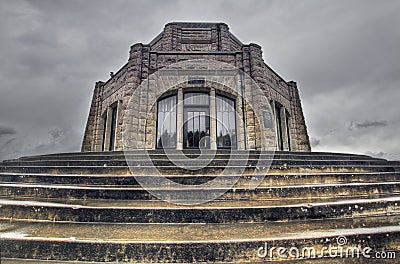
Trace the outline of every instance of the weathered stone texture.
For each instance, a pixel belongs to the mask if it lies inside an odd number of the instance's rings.
[[[242,70],[254,80],[270,101],[284,109],[283,113],[288,115],[289,135],[290,144],[284,144],[284,150],[303,151],[310,151],[310,145],[298,90],[295,82],[287,82],[271,69],[263,60],[261,46],[252,43],[247,45],[240,42],[229,30],[228,25],[221,23],[170,23],[165,26],[164,31],[148,44],[137,43],[131,47],[128,62],[106,82],[97,82],[95,88],[82,146],[82,151],[101,151],[104,147],[103,137],[104,129],[104,124],[102,120],[110,107],[118,103],[118,110],[115,147],[116,151],[122,149],[122,122],[129,109],[127,109],[128,103],[135,89],[155,72],[167,66],[177,62],[196,59],[216,60],[227,63]],[[129,142],[131,148],[155,148],[156,134],[156,107],[150,104],[149,98],[160,95],[154,85],[149,85],[149,89],[141,94],[138,98],[134,98],[136,107],[133,116],[128,121],[133,123],[129,128],[132,132],[137,134],[136,141]],[[271,149],[277,148],[276,142],[266,142],[267,146],[261,146],[263,129],[256,117],[262,113],[255,113],[249,104],[260,105],[262,96],[258,94],[252,89],[251,81],[245,79],[245,97],[247,101],[245,105],[246,135],[247,149],[260,149],[264,147]],[[145,131],[139,127],[144,124]],[[238,145],[242,139],[238,136]]]

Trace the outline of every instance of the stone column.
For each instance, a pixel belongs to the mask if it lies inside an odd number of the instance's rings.
[[[115,129],[115,142],[114,146],[115,150],[123,150],[122,145],[123,145],[122,140],[122,129],[121,129],[123,124],[122,107],[122,100],[118,100],[117,103],[117,111]]]
[[[291,126],[290,128],[292,133],[291,137],[292,149],[294,151],[311,151],[311,147],[304,116],[302,108],[301,99],[300,101],[299,93],[296,82],[290,81],[288,83],[289,91],[291,98],[291,113],[292,111],[291,120]]]
[[[183,124],[184,120],[183,113],[183,89],[179,87],[178,92],[177,112],[177,148],[178,150],[182,150],[183,148]]]
[[[220,23],[217,25],[217,29],[219,36],[218,35],[219,45],[219,50],[223,51],[227,51],[230,50],[230,43],[229,26],[224,23]]]
[[[215,117],[216,111],[216,95],[215,88],[211,88],[210,95],[210,149],[215,150],[217,149],[216,138],[217,131],[216,124],[216,115]]]
[[[141,101],[142,96],[138,91],[138,96],[131,98],[133,91],[139,86],[142,81],[143,65],[142,61],[143,57],[143,53],[144,45],[140,43],[134,44],[136,45],[131,46],[130,55],[128,62],[127,71],[127,77],[124,98],[125,101],[128,102],[132,100],[127,107],[124,114],[130,123],[126,135],[128,139],[123,143],[130,149],[139,149],[139,144],[141,132],[139,131],[140,113],[140,107],[144,102]],[[147,97],[146,95],[145,103],[147,103]]]
[[[105,116],[99,116],[97,122],[97,131],[98,131],[95,144],[94,150],[99,152],[103,151],[103,143],[104,145],[103,138],[105,126],[105,124],[104,124],[106,121],[104,117]]]
[[[101,101],[100,95],[104,82],[99,81],[96,82],[88,118],[86,126],[81,150],[82,152],[91,151],[101,151],[101,146],[99,150],[98,145],[99,140],[97,139],[101,138],[100,134],[102,135],[99,130],[98,123],[98,119],[100,115],[100,99]]]
[[[246,149],[245,142],[246,144],[245,134],[245,130],[244,132],[245,126],[245,122],[243,118],[244,118],[242,113],[242,100],[243,100],[241,96],[238,96],[236,100],[236,114],[235,112],[236,120],[236,126],[237,132],[236,130],[237,144],[237,149],[240,150],[244,150]]]

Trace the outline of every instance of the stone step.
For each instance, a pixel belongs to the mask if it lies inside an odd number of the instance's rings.
[[[123,155],[106,155],[102,156],[98,155],[86,156],[77,153],[76,155],[70,156],[60,156],[56,155],[48,156],[36,156],[5,161],[0,165],[19,165],[26,165],[39,164],[44,165],[48,162],[55,162],[59,164],[78,164],[76,163],[97,164],[108,163],[109,165],[114,164],[124,164],[127,159],[131,162],[136,162],[141,163],[146,162],[153,162],[158,163],[167,162],[173,160],[183,160],[193,162],[205,160],[216,162],[226,162],[229,160],[249,160],[253,162],[256,160],[273,160],[277,163],[284,162],[317,162],[325,162],[329,161],[350,163],[351,161],[358,162],[387,162],[386,160],[373,158],[365,156],[323,155],[291,155],[287,154],[283,155],[269,155],[251,154],[247,155],[239,154],[221,154],[209,155],[207,154],[200,157],[196,155],[189,154],[185,156],[175,154],[171,154],[167,156],[163,154],[154,154],[149,156],[145,155],[129,155],[126,157]]]
[[[223,200],[264,200],[273,198],[292,197],[324,197],[354,195],[396,193],[400,193],[400,182],[343,183],[323,184],[309,184],[277,186],[259,186],[255,188],[241,187],[233,187],[221,185],[215,186],[213,182],[209,182],[201,185],[186,185],[181,187],[167,186],[146,187],[146,190],[141,186],[108,186],[86,185],[37,184],[29,183],[0,183],[0,196],[23,197],[61,198],[76,199],[91,199],[95,198],[104,199],[137,200],[159,199],[148,192],[156,193],[164,197],[168,197],[172,200],[180,200],[189,195],[195,199],[201,199],[209,195],[216,196]],[[219,197],[219,193],[224,194]]]
[[[17,203],[33,202],[57,204],[64,204],[80,206],[88,206],[103,207],[106,203],[109,207],[124,208],[186,208],[190,207],[189,205],[172,203],[167,201],[157,200],[124,200],[102,199],[76,199],[54,198],[37,197],[33,199],[30,197],[18,197],[0,196],[0,200],[5,201],[13,201]],[[315,203],[359,200],[385,198],[392,198],[394,194],[375,194],[373,195],[354,195],[327,197],[302,197],[304,198],[296,197],[291,197],[273,198],[260,201],[261,200],[215,200],[194,205],[196,208],[203,207],[234,207],[247,206],[256,207],[261,205],[264,206],[284,206],[296,204],[311,204]]]
[[[255,159],[264,158],[262,159],[291,160],[380,160],[385,161],[384,159],[376,158],[364,155],[358,155],[338,153],[301,152],[274,152],[246,151],[209,151],[184,151],[182,152],[172,151],[165,153],[159,150],[146,152],[144,151],[138,151],[126,153],[122,152],[81,152],[65,154],[54,154],[23,157],[17,159],[7,160],[5,162],[18,161],[34,161],[57,160],[123,160],[127,159],[138,160],[144,160],[148,159],[157,160],[163,160],[184,158],[188,158],[225,159],[236,158]]]
[[[288,264],[325,264],[327,263],[332,264],[362,264],[366,263],[365,257],[355,258],[334,258],[327,256],[322,257],[314,259],[303,259],[305,258],[295,260],[289,259],[272,260],[267,262],[283,263]],[[73,263],[78,264],[89,264],[112,263],[127,263],[129,262],[112,261],[104,262],[72,261],[47,260],[27,259],[3,258],[1,263],[4,264],[53,264],[53,263],[60,264],[69,264]],[[400,256],[400,251],[394,250],[388,251],[388,256],[390,253],[389,259],[371,259],[369,258],[367,263],[386,264],[393,264],[395,260]],[[240,263],[265,263],[266,261],[258,261],[254,260],[250,261],[241,260]],[[372,252],[372,256],[376,253],[377,255],[381,254],[381,252]],[[390,257],[393,253],[397,258]],[[218,263],[224,263],[223,261]]]
[[[387,195],[375,198],[371,197],[356,199],[352,197],[339,197],[327,199],[319,198],[298,200],[294,199],[287,199],[267,201],[214,201],[203,204],[187,206],[158,201],[107,201],[95,200],[84,202],[74,201],[70,199],[56,199],[52,201],[15,200],[4,198],[0,200],[0,220],[34,222],[75,222],[98,223],[229,223],[283,221],[306,219],[318,219],[352,217],[369,217],[377,215],[391,215],[400,214],[400,196]]]
[[[185,166],[185,168],[179,168],[175,166],[141,166],[131,167],[135,174],[136,175],[148,175],[157,172],[170,175],[190,174],[197,175],[214,175],[223,173],[225,171],[229,174],[253,173],[256,169],[258,173],[277,173],[286,173],[307,172],[311,173],[324,172],[394,172],[399,171],[399,169],[388,164],[362,166],[364,165],[331,165],[327,164],[321,165],[289,165],[285,164],[282,166],[271,166],[270,168],[267,166],[260,167],[252,166],[208,166],[198,169],[198,166]],[[22,166],[0,166],[0,173],[36,173],[59,174],[102,174],[107,175],[111,174],[118,175],[131,175],[132,173],[128,167],[122,166]]]
[[[256,166],[260,164],[258,159],[239,159],[235,158],[233,159],[215,159],[209,160],[205,159],[195,160],[179,159],[170,161],[165,159],[159,160],[160,159],[144,160],[129,160],[128,164],[133,167],[154,166],[166,167],[170,166],[174,167],[177,166],[184,166],[188,165],[193,166],[225,166],[229,165],[240,166]],[[119,160],[50,160],[28,161],[21,160],[4,162],[0,165],[6,167],[22,167],[24,166],[31,167],[40,166],[38,167],[58,166],[56,167],[65,166],[114,166],[127,166],[127,161],[118,159]],[[265,164],[270,164],[273,166],[329,166],[335,165],[340,166],[372,166],[387,165],[387,161],[377,160],[299,160],[301,159],[267,160],[265,159],[261,161]]]
[[[327,159],[331,160],[336,158],[343,159],[364,159],[383,160],[365,155],[342,153],[318,152],[291,152],[277,151],[273,152],[267,151],[260,151],[222,150],[213,151],[209,150],[197,151],[199,150],[186,150],[180,151],[168,150],[168,155],[174,156],[183,154],[192,157],[196,157],[201,154],[205,156],[227,157],[239,155],[244,156],[250,155],[251,156],[264,156],[273,157],[277,159],[288,159],[292,158],[305,159]],[[56,159],[70,159],[76,157],[82,160],[86,158],[93,159],[107,160],[115,158],[119,158],[123,159],[125,156],[138,158],[149,157],[147,156],[165,158],[167,154],[162,150],[150,150],[146,151],[140,150],[136,151],[122,152],[123,151],[100,152],[84,152],[62,153],[42,155],[22,157],[18,159],[25,160]]]
[[[312,256],[328,257],[333,251],[323,251],[322,248],[340,248],[344,253],[348,250],[367,254],[371,257],[377,252],[395,252],[400,250],[400,216],[395,215],[382,217],[331,219],[312,221],[253,223],[213,224],[99,224],[22,223],[5,221],[0,222],[0,231],[2,239],[2,258],[8,261],[17,261],[22,259],[57,261],[127,262],[131,263],[170,262],[178,263],[199,262],[258,262],[288,260],[278,256],[276,251],[263,257],[264,248],[270,249],[282,247],[288,250],[293,247],[297,248],[300,253],[296,258],[300,260],[303,252],[310,252]],[[368,246],[372,251],[365,250]]]
[[[124,152],[70,153],[26,157],[0,163],[0,210],[1,258],[9,263],[25,261],[56,263],[61,261],[100,262],[118,261],[143,262],[209,262],[213,261],[262,262],[267,259],[255,258],[257,249],[266,242],[276,245],[314,245],[320,250],[322,246],[335,240],[338,235],[347,235],[348,245],[370,244],[374,251],[390,248],[399,251],[400,233],[400,169],[399,162],[391,162],[366,156],[336,153],[272,152],[264,153],[257,151],[243,152],[218,150],[214,156],[209,150],[198,161],[203,164],[206,158],[211,158],[211,164],[199,170],[195,159],[187,169],[178,168],[169,161],[171,157],[185,165],[178,153],[174,152],[169,156],[159,150],[153,150],[147,155],[145,151],[132,151],[127,157],[132,169],[127,168]],[[189,193],[198,203],[206,194],[222,192],[232,179],[239,179],[235,186],[218,199],[204,204],[181,205],[158,200],[150,193],[161,192],[174,201],[182,202],[182,195]],[[161,187],[162,176],[183,184],[189,184],[183,190],[170,187]],[[248,189],[253,175],[261,176],[268,173],[256,189]],[[151,179],[154,183],[149,193],[138,184],[137,179]],[[197,158],[199,151],[183,151],[188,158]],[[208,182],[216,178],[219,184]]]
[[[321,184],[344,183],[359,182],[363,183],[380,182],[387,182],[400,181],[400,172],[354,172],[350,173],[306,173],[284,174],[250,175],[218,175],[221,183],[238,179],[236,186],[248,186],[251,182],[253,176],[257,178],[264,177],[259,186],[274,186],[306,184]],[[110,187],[124,185],[135,186],[139,184],[134,176],[106,175],[87,175],[65,174],[42,174],[20,173],[0,173],[0,183],[35,183],[40,184],[44,183],[49,184],[85,185],[110,186]],[[199,175],[188,175],[147,175],[144,177],[153,177],[155,182],[159,182],[159,178],[166,177],[171,180],[178,183],[195,185],[210,181],[217,176]]]

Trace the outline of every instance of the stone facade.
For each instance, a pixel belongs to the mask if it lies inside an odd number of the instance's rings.
[[[169,23],[159,35],[148,44],[137,43],[131,46],[128,62],[106,82],[96,82],[81,151],[99,151],[122,150],[123,146],[122,136],[124,115],[126,114],[129,101],[139,85],[148,79],[150,75],[168,66],[178,62],[199,59],[220,61],[240,69],[257,83],[265,97],[258,96],[256,91],[246,90],[246,96],[250,101],[240,105],[239,97],[236,101],[237,109],[244,105],[244,124],[237,123],[238,133],[238,149],[263,149],[294,151],[311,151],[310,144],[298,90],[295,82],[286,82],[264,62],[261,47],[256,44],[243,44],[230,32],[228,26],[223,23]],[[144,109],[148,108],[149,97],[157,95],[157,91],[150,90],[145,93],[141,94],[137,102],[137,116],[132,117],[132,125],[137,127],[137,133],[145,136],[145,144],[136,144],[133,148],[144,149],[156,149],[157,112],[155,107],[146,110],[151,113],[147,116]],[[275,119],[275,125],[280,121],[275,144],[271,144],[266,147],[261,145],[261,129],[254,110],[250,105],[258,104],[257,98],[268,98]],[[188,84],[176,87],[178,98],[182,96],[182,89],[188,88],[201,90],[207,84]],[[208,87],[210,96],[220,91],[226,93],[222,87]],[[146,125],[144,131],[139,129],[141,123]],[[178,148],[181,148],[180,144],[178,135]],[[240,135],[239,131],[247,131]]]

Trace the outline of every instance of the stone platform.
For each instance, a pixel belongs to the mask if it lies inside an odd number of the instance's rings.
[[[222,174],[230,158],[240,162],[244,157],[243,152],[218,151],[208,166],[200,170],[178,169],[162,151],[150,151],[150,162],[143,151],[129,153],[128,157],[133,173],[129,169],[123,152],[91,153],[69,153],[28,157],[0,162],[0,209],[1,263],[91,263],[114,262],[124,263],[175,262],[262,262],[269,260],[298,263],[301,258],[272,256],[260,257],[257,251],[267,243],[269,247],[313,247],[321,258],[309,263],[375,263],[373,259],[354,258],[350,259],[331,259],[321,247],[338,246],[338,236],[346,239],[343,248],[371,248],[370,256],[377,252],[395,252],[397,259],[391,259],[390,263],[396,263],[400,257],[400,163],[358,155],[331,153],[299,152],[277,152],[271,155],[271,167],[266,176],[256,188],[248,188],[253,173],[264,172],[257,167],[257,159],[263,153],[252,151],[244,165],[232,165],[232,175]],[[171,187],[154,185],[150,187],[162,192],[188,192],[192,193],[217,191],[225,186],[209,186],[205,189],[197,185],[219,177],[228,184],[231,177],[238,177],[237,183],[218,199],[202,204],[192,205],[180,205],[162,201],[147,192],[137,181],[138,177],[154,177],[156,183],[160,175],[150,174],[155,165],[163,176],[189,186],[186,190],[175,190]],[[186,151],[187,156],[194,158],[199,154],[195,151]],[[235,169],[244,173],[235,175]]]

